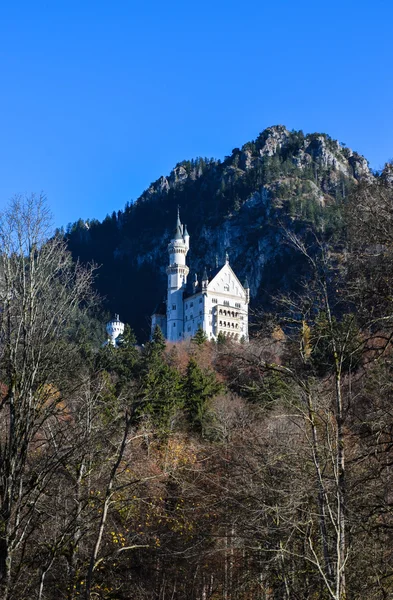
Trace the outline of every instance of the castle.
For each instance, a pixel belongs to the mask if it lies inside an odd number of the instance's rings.
[[[186,258],[190,245],[190,238],[186,226],[182,225],[178,211],[176,226],[173,237],[168,245],[169,264],[166,270],[168,276],[167,299],[156,308],[151,320],[152,332],[158,324],[168,341],[175,342],[194,336],[199,329],[203,330],[209,340],[215,340],[221,334],[239,341],[248,339],[248,307],[250,296],[249,286],[247,281],[242,285],[229,264],[229,259],[227,254],[224,266],[216,267],[210,274],[205,268],[200,283],[196,275],[192,283],[187,282],[189,269],[186,263]]]

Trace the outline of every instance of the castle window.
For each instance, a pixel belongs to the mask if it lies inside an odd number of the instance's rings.
[[[172,306],[172,310],[176,310],[176,306],[174,303]]]
[[[241,307],[240,303],[235,303],[235,307],[237,308],[241,308]]]
[[[224,285],[224,291],[229,291],[229,285]]]
[[[188,327],[188,332],[191,332],[191,326]]]
[[[173,327],[176,327],[176,323],[173,323]]]
[[[200,310],[199,313],[200,316],[202,316],[202,310]]]
[[[225,301],[222,303],[226,306],[229,306],[229,301]]]
[[[190,307],[193,307],[193,302],[191,302],[190,305]]]
[[[202,303],[202,298],[200,298],[199,301],[199,303]]]
[[[216,298],[212,298],[212,303],[218,304],[217,303],[217,299]]]

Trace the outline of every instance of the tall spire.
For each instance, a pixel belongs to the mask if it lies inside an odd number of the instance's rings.
[[[183,230],[182,225],[180,219],[180,208],[178,204],[177,211],[177,218],[175,231],[174,238],[175,240],[184,238],[183,237]]]
[[[181,233],[182,231],[182,226],[180,218],[180,207],[178,204],[177,209],[177,217],[176,228],[180,228]]]

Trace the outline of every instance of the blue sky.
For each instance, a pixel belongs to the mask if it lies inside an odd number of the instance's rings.
[[[388,0],[327,0],[225,1],[122,1],[58,0],[54,2],[3,0],[0,10],[0,209],[14,193],[46,192],[57,226],[82,218],[104,218],[106,214],[124,207],[125,202],[136,198],[151,182],[170,171],[177,161],[198,156],[224,158],[232,149],[256,137],[268,125],[283,124],[290,128],[326,132],[366,156],[376,170],[393,156],[393,3]]]

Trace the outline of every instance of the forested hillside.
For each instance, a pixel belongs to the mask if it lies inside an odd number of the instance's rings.
[[[99,346],[95,315],[100,301],[94,293],[92,269],[72,261],[63,237],[51,235],[46,207],[41,198],[15,199],[0,217],[0,333],[0,595],[1,599],[210,600],[385,600],[393,595],[393,480],[392,348],[393,330],[393,209],[392,168],[389,164],[381,175],[356,184],[352,174],[343,180],[345,192],[340,198],[339,228],[320,211],[318,219],[304,219],[284,232],[283,248],[303,266],[296,288],[287,287],[270,302],[270,310],[256,314],[250,344],[211,343],[199,332],[192,341],[168,346],[159,329],[142,350],[137,348],[132,330],[127,327],[119,349]],[[323,208],[334,214],[338,199],[328,194]],[[137,213],[156,200],[146,199],[128,211]],[[275,211],[288,201],[275,198]],[[111,220],[96,229],[114,227]],[[222,164],[205,168],[224,170]]]
[[[265,129],[255,140],[233,150],[224,161],[202,158],[179,163],[168,177],[162,177],[148,188],[138,200],[103,221],[78,222],[68,227],[67,240],[73,256],[85,262],[93,261],[100,265],[95,284],[111,313],[116,312],[133,327],[140,341],[146,340],[149,333],[149,317],[166,292],[167,245],[174,226],[177,206],[180,206],[182,221],[186,223],[191,237],[191,247],[188,258],[192,278],[194,272],[202,273],[204,268],[214,268],[217,259],[222,263],[227,250],[234,270],[243,279],[247,276],[251,289],[252,306],[269,305],[270,297],[280,291],[294,289],[302,274],[303,262],[284,241],[283,229],[303,233],[310,225],[327,235],[341,227],[343,203],[359,182],[375,179],[364,158],[324,134],[304,135],[302,131],[288,131],[283,125]]]

